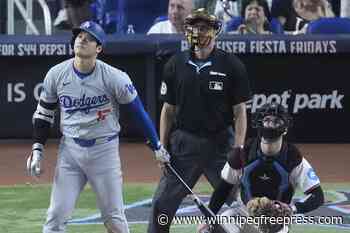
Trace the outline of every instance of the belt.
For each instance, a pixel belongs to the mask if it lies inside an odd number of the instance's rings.
[[[221,134],[225,134],[224,133],[229,131],[232,127],[230,126],[225,128],[224,128],[213,131],[205,130],[192,130],[181,128],[179,128],[179,129],[189,133],[195,135],[199,137],[208,138],[215,138],[220,137]]]
[[[87,139],[73,138],[74,142],[82,147],[91,147],[97,144],[100,144],[105,143],[117,138],[118,136],[118,134],[113,135],[108,137],[103,137],[92,139]]]

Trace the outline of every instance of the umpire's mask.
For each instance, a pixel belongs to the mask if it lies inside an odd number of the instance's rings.
[[[188,42],[192,50],[195,50],[199,48],[204,48],[208,46],[212,39],[218,35],[221,31],[222,25],[221,21],[214,15],[209,14],[204,8],[194,10],[189,16],[188,15],[185,19],[184,25],[185,29],[185,35]]]

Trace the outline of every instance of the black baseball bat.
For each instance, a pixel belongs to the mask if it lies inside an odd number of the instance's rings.
[[[216,216],[212,211],[212,210],[208,208],[192,190],[177,172],[170,163],[165,163],[166,168],[170,170],[177,178],[188,191],[191,195],[191,198],[195,203],[203,215],[207,218],[211,218],[213,222],[216,218]],[[214,227],[215,233],[227,233],[227,231],[219,224],[215,221],[212,225]]]

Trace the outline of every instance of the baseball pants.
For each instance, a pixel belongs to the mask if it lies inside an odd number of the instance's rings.
[[[182,130],[175,130],[171,135],[170,140],[171,162],[172,165],[191,189],[196,183],[203,173],[214,188],[218,186],[221,179],[221,171],[227,159],[227,154],[230,150],[234,137],[232,127],[211,137],[200,137]],[[148,229],[148,233],[165,233],[169,232],[171,222],[177,210],[183,199],[189,193],[175,175],[168,171],[164,171],[153,199]],[[167,224],[159,223],[157,219],[166,214],[168,220]]]
[[[119,154],[119,144],[118,138],[108,142],[95,145],[88,147],[83,147],[75,143],[73,139],[69,138],[63,137],[60,142],[58,157],[51,195],[50,206],[47,212],[47,217],[46,222],[43,228],[43,233],[64,233],[67,221],[70,219],[78,198],[86,183],[89,182],[97,198],[97,204],[101,212],[101,216],[107,229],[108,233],[129,233],[127,222],[124,212],[122,193],[122,175]]]

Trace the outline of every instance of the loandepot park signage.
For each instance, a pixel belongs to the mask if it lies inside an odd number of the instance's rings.
[[[295,114],[305,109],[308,110],[315,110],[336,111],[344,109],[344,92],[342,95],[339,90],[334,90],[329,93],[295,93],[293,94],[291,90],[287,90],[279,94],[272,94],[268,95],[262,94],[255,94],[251,100],[247,102],[247,108],[251,109],[251,112],[254,113],[255,111],[266,103],[275,102],[282,104],[284,107],[289,108],[291,113]]]
[[[302,112],[304,110],[323,110],[328,112],[335,111],[335,112],[343,109],[345,104],[344,102],[345,93],[338,90],[332,90],[328,92],[320,93],[295,93],[291,90],[286,90],[279,93],[266,94],[262,93],[254,94],[251,100],[247,102],[247,108],[250,109],[253,114],[255,111],[266,103],[275,102],[282,104],[284,107],[289,108],[289,112],[295,114]],[[6,98],[5,100],[8,104],[15,103],[26,102],[27,97],[36,101],[40,100],[39,99],[40,92],[42,88],[42,83],[36,83],[33,89],[27,87],[25,82],[18,82],[16,83],[10,82],[6,84],[5,94]]]
[[[315,91],[285,90],[279,92],[261,93],[261,92],[254,94],[250,101],[247,102],[247,108],[249,113],[254,113],[259,108],[266,103],[273,102],[279,103],[286,107],[293,118],[293,126],[289,132],[289,136],[293,141],[302,142],[348,142],[350,139],[347,132],[346,127],[349,115],[349,108],[345,107],[349,105],[349,96],[344,90],[334,89],[333,90]]]

